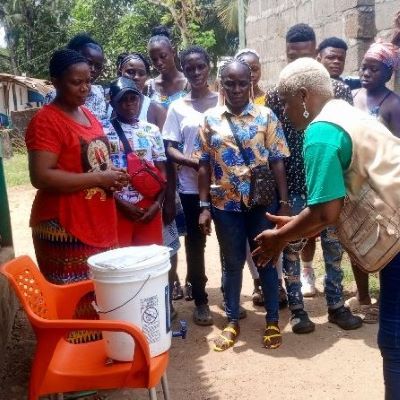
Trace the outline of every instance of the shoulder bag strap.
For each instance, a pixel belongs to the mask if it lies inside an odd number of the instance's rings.
[[[250,161],[248,157],[246,152],[245,152],[237,133],[238,128],[234,125],[229,115],[225,114],[226,117],[230,127],[232,133],[234,137],[236,143],[243,158],[246,165],[246,166],[250,167]]]
[[[117,118],[113,118],[112,120],[111,118],[111,123],[113,126],[116,132],[124,147],[124,148],[126,155],[131,153],[134,151],[133,150],[128,140],[127,139],[125,134]]]

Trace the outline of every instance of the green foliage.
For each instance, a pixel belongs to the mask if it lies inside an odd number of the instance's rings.
[[[190,44],[196,44],[201,46],[208,50],[209,50],[215,46],[216,44],[215,34],[213,29],[206,30],[202,30],[202,29],[198,24],[194,23],[190,23],[189,25],[190,33],[191,31],[192,43]]]
[[[179,49],[188,44],[197,44],[206,48],[214,60],[219,56],[231,54],[237,49],[237,36],[235,32],[231,33],[220,23],[219,14],[222,10],[216,8],[216,3],[231,7],[236,1],[191,0],[186,2],[175,0],[0,0],[0,22],[5,28],[10,60],[7,70],[7,59],[0,54],[0,67],[2,71],[14,69],[32,76],[46,78],[49,58],[52,52],[57,48],[65,45],[72,36],[79,32],[88,32],[103,46],[107,60],[104,76],[105,81],[115,76],[115,62],[119,53],[127,51],[136,51],[146,54],[151,30],[154,26],[163,24],[172,28],[174,42]]]
[[[9,48],[12,68],[19,73],[25,72],[30,75],[41,77],[47,77],[47,67],[49,54],[56,48],[65,42],[67,38],[67,31],[66,27],[69,16],[69,10],[73,0],[3,0],[0,6],[0,21],[4,26],[6,34],[6,40]]]
[[[155,26],[162,24],[166,13],[158,7],[150,3],[146,0],[137,0],[132,3],[132,8],[120,19],[108,41],[107,46],[107,55],[114,58],[123,51],[136,51],[145,54],[147,53],[147,44],[151,34],[151,29]]]
[[[0,72],[7,73],[12,73],[10,62],[10,58],[8,49],[2,48],[0,48]]]
[[[102,44],[107,58],[107,62],[102,79],[108,80],[115,77],[115,63],[118,55],[123,52],[136,51],[146,54],[147,50],[147,42],[150,36],[150,32],[152,27],[160,24],[164,14],[159,8],[145,0],[136,0],[132,1],[120,0],[76,0],[75,5],[71,13],[72,19],[69,29],[70,37],[79,32],[87,32],[92,35],[95,40]]]

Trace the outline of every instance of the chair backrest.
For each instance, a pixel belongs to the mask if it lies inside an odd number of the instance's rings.
[[[31,258],[27,256],[21,256],[10,261],[2,265],[0,269],[1,273],[6,276],[10,283],[13,287],[32,324],[35,325],[35,321],[38,317],[45,319],[56,319],[57,317],[55,302],[52,296],[51,286],[45,279]]]

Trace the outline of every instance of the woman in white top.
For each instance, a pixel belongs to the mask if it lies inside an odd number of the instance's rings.
[[[117,61],[118,75],[132,79],[135,83],[138,89],[143,93],[146,81],[147,81],[150,75],[150,65],[146,58],[140,53],[132,52],[134,53],[124,53],[119,56]],[[162,131],[166,116],[166,110],[163,106],[152,100],[147,96],[143,94],[141,98],[140,111],[137,119],[147,121],[157,126]]]
[[[208,54],[202,47],[192,46],[180,53],[180,60],[183,71],[190,84],[191,90],[187,95],[171,103],[163,130],[163,137],[167,144],[167,154],[170,159],[178,164],[178,189],[185,216],[187,234],[185,241],[187,268],[187,281],[192,284],[192,294],[196,306],[193,314],[194,322],[199,325],[211,325],[213,322],[208,305],[208,300],[205,288],[207,280],[205,269],[204,253],[206,237],[201,231],[198,224],[198,220],[201,208],[199,201],[197,172],[200,161],[192,156],[194,145],[197,138],[199,127],[202,123],[204,111],[217,105],[219,95],[208,88],[208,80],[210,69],[210,60]]]

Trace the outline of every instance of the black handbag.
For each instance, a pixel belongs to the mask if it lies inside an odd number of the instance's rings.
[[[247,154],[244,150],[237,133],[238,128],[233,123],[230,117],[226,115],[229,125],[237,145],[247,167],[249,167],[251,176],[250,184],[249,203],[249,208],[260,206],[268,207],[272,204],[276,197],[276,181],[273,173],[270,168],[268,162],[267,164],[251,167],[249,158]]]

